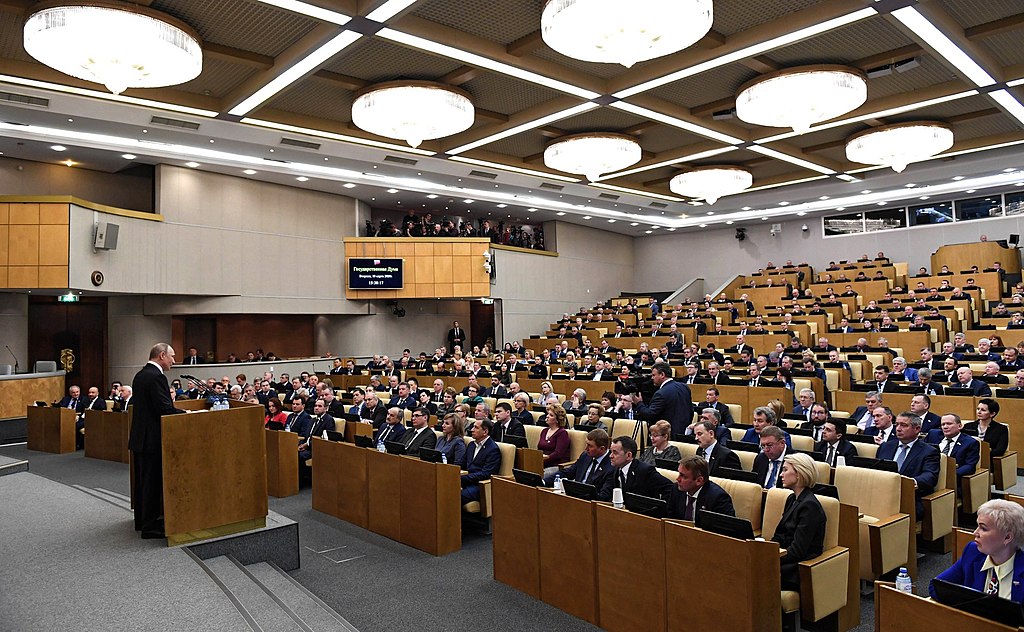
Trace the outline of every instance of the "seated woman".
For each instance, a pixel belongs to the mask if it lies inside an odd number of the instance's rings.
[[[788,498],[783,513],[772,540],[779,543],[787,552],[780,558],[782,590],[798,591],[800,587],[798,566],[800,562],[812,559],[822,554],[826,527],[826,515],[811,488],[816,484],[816,470],[813,459],[805,454],[791,454],[784,457],[782,469],[780,476],[784,487],[793,491],[793,495]]]
[[[985,503],[978,509],[977,526],[973,533],[975,540],[967,544],[959,558],[953,566],[939,574],[936,578],[961,585],[1017,602],[1024,602],[1024,507],[1006,500],[994,499]],[[935,597],[934,589],[930,584],[929,589],[931,596]]]
[[[558,404],[559,402],[557,395],[553,391],[552,385],[548,380],[541,383],[541,392],[533,403],[544,406],[550,403]]]
[[[978,401],[976,410],[977,420],[972,422],[965,423],[963,427],[964,432],[988,443],[991,449],[991,456],[996,457],[1003,456],[1008,449],[1009,437],[1009,431],[1008,426],[995,420],[999,412],[1000,407],[997,401],[991,398],[983,398]]]
[[[418,394],[418,406],[427,409],[430,415],[437,415],[437,406],[430,401],[431,392],[426,390],[421,390]]]
[[[669,444],[672,429],[670,423],[665,420],[660,420],[650,427],[650,437],[652,445],[645,450],[639,458],[640,461],[653,466],[656,465],[656,459],[665,459],[675,461],[682,461],[682,456],[677,447]]]
[[[456,413],[448,413],[441,422],[441,429],[442,435],[438,438],[434,448],[443,454],[448,464],[462,464],[464,459],[465,443],[463,436],[465,431],[462,419]]]
[[[267,407],[268,413],[265,417],[265,427],[270,430],[283,430],[287,419],[287,415],[283,410],[283,406],[279,398],[272,397],[267,400]]]
[[[558,403],[547,405],[546,427],[541,431],[537,447],[543,454],[544,477],[558,473],[558,465],[569,460],[570,439],[566,430],[568,424],[566,412]]]
[[[528,394],[521,391],[513,397],[513,404],[514,410],[511,417],[524,425],[536,425],[532,414],[530,411],[530,399]]]
[[[586,416],[581,416],[576,423],[590,426],[594,426],[595,429],[600,429],[609,432],[610,430],[606,424],[600,419],[604,415],[603,410],[599,404],[590,404],[586,410]]]
[[[444,389],[442,397],[442,402],[436,406],[436,415],[443,420],[443,417],[450,413],[454,412],[456,405],[455,399],[457,395],[456,390],[452,387],[449,386]],[[440,422],[438,425],[438,429],[440,429]]]

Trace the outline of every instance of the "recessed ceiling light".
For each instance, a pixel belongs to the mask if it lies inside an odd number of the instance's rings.
[[[640,224],[636,222],[632,222],[630,225],[633,227],[635,227],[639,225]]]
[[[925,195],[927,196],[922,196],[918,199],[922,200],[926,200],[930,199],[930,196],[929,196]]]
[[[195,161],[191,161],[185,163],[186,166],[192,168],[196,168],[200,166],[200,163],[194,162]]]
[[[563,216],[567,214],[564,212],[559,212],[555,214],[558,216]]]
[[[645,234],[649,234],[648,235],[653,233],[653,231],[651,230],[647,230],[646,229]]]
[[[673,232],[677,229],[675,227],[671,227],[667,229],[669,232]]]
[[[963,180],[964,178],[964,176],[958,176],[960,175],[952,177],[952,180],[957,181]]]
[[[300,176],[295,179],[300,182],[305,182],[309,180],[309,178],[304,176]]]
[[[136,155],[128,153],[124,154],[122,154],[121,157],[127,160],[132,160],[136,159]]]
[[[656,230],[660,228],[659,226],[651,226],[652,231],[653,230]]]
[[[387,193],[392,194],[398,193],[398,190],[393,188],[389,189],[387,189]]]
[[[845,207],[837,207],[836,210],[839,211],[844,211],[845,209]]]
[[[52,145],[50,148],[55,151],[61,152],[66,151],[66,147],[62,145]]]
[[[702,228],[706,228],[707,226],[707,224],[702,224],[704,223],[698,225],[700,226],[698,227]]]
[[[69,167],[75,166],[73,165],[77,163],[75,163],[70,159],[68,159],[63,162],[63,164],[64,164]]]
[[[588,220],[592,219],[592,217],[588,215],[585,216],[581,219]]]
[[[909,183],[904,186],[907,188],[913,188],[917,186],[916,183]]]
[[[1024,182],[1018,182],[1014,184],[1015,187],[1019,187],[1024,186]]]
[[[497,205],[497,208],[503,209],[507,207],[507,204],[502,203]]]
[[[1005,168],[1003,171],[1003,173],[1010,173],[1015,171],[1017,169],[1013,167],[1008,167],[1010,168]]]
[[[464,199],[463,202],[467,204],[470,204],[474,202],[476,200],[470,199]]]
[[[357,185],[353,183],[346,183],[342,185],[343,187],[348,189],[355,188]]]
[[[532,208],[532,207],[527,209],[528,212],[536,212],[537,210],[536,208]]]
[[[969,189],[965,191],[965,193],[970,194],[972,194],[976,192],[976,189]]]
[[[708,211],[706,214],[710,216],[712,216],[716,213],[713,211]]]
[[[616,223],[616,220],[614,219],[608,219],[607,222],[610,223]]]
[[[797,211],[797,216],[801,216],[801,217],[806,215],[806,212],[804,211],[799,211],[798,213]]]
[[[434,194],[430,194],[426,196],[429,199],[435,199],[439,197],[438,195]]]
[[[829,198],[829,196],[825,195],[819,197],[819,200],[828,200]]]
[[[761,216],[761,221],[767,221],[769,218],[766,216],[762,217]]]
[[[740,210],[747,211],[751,210],[751,207],[747,206],[745,206]]]
[[[247,169],[243,171],[244,174],[249,175],[253,175],[257,174],[257,171],[252,169]]]
[[[862,194],[866,195],[872,193],[872,191],[870,190],[862,190],[861,193]]]
[[[790,203],[787,201],[783,201],[778,203],[781,206],[788,206]]]
[[[735,221],[729,220],[725,223],[728,225],[731,225],[735,223],[733,222]]]
[[[883,206],[887,204],[888,203],[884,201],[880,201],[876,203],[876,205],[881,206]]]

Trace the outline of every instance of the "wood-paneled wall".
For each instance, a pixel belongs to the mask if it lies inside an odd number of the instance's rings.
[[[68,258],[70,205],[63,203],[12,203],[0,203],[0,288],[68,288]]]
[[[346,268],[343,272],[346,284],[346,299],[448,298],[470,298],[490,296],[489,274],[484,270],[484,253],[489,252],[490,242],[485,238],[345,238]],[[404,287],[400,290],[352,290],[347,287],[348,276],[347,263],[351,257],[380,257],[404,259]]]

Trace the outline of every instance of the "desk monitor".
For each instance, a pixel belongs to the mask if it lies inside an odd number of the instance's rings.
[[[511,444],[518,448],[526,449],[529,448],[527,439],[524,435],[510,434],[505,434],[502,439],[503,443]]]
[[[431,448],[421,447],[419,450],[418,455],[421,460],[433,463],[442,463],[442,452]]]
[[[1024,391],[1017,391],[1011,390],[1004,388],[1000,388],[997,393],[999,398],[1007,398],[1024,399]]]
[[[537,473],[516,468],[512,469],[513,476],[517,483],[530,486],[537,487],[543,486],[543,478]]]
[[[342,413],[333,417],[336,419],[342,419],[347,421],[356,422],[361,422],[362,420],[358,414]]]
[[[825,456],[820,452],[812,450],[805,450],[793,449],[788,451],[788,453],[799,454],[804,454],[810,457],[816,461],[825,461]]]
[[[855,456],[848,456],[845,460],[847,466],[861,467],[868,469],[874,469],[896,473],[898,473],[898,466],[896,462],[867,457]]]
[[[676,471],[679,466],[679,461],[663,458],[655,458],[655,464],[657,468],[662,469]]]
[[[727,447],[733,451],[760,452],[760,445],[756,443],[730,440],[727,443]]]
[[[819,483],[814,486],[812,491],[817,495],[829,497],[839,500],[839,491],[837,487],[831,484]]]
[[[326,438],[330,441],[339,442],[343,442],[345,438],[344,433],[331,430],[325,430]]]
[[[932,584],[935,593],[936,601],[950,607],[1015,628],[1021,627],[1024,623],[1024,615],[1021,604],[976,590],[968,587],[938,579],[933,579]]]
[[[46,407],[50,405],[46,402],[41,400],[36,400],[33,404],[37,407]]]
[[[401,455],[405,453],[406,447],[404,443],[396,441],[385,441],[385,448],[387,453],[395,455]]]
[[[750,521],[732,516],[702,509],[698,512],[695,524],[698,528],[725,536],[745,540],[751,540],[755,538]]]
[[[580,423],[576,423],[571,429],[576,430],[582,431],[588,433],[598,428],[599,426]]]
[[[964,388],[955,388],[945,387],[943,393],[945,395],[950,396],[973,397],[975,396],[974,392],[970,389]]]
[[[562,478],[563,489],[566,495],[584,500],[595,500],[597,492],[596,486]]]
[[[679,433],[673,433],[672,440],[678,442],[682,443],[695,444],[697,443],[695,436],[691,434]]]
[[[374,443],[371,437],[363,435],[356,435],[354,438],[355,445],[359,447],[370,448],[374,448]]]
[[[659,498],[650,497],[628,492],[624,493],[624,504],[627,510],[631,512],[636,513],[654,518],[666,518],[668,514],[667,502]]]
[[[854,443],[875,443],[875,435],[867,435],[860,433],[844,433],[843,437],[850,441]]]
[[[715,476],[726,479],[735,480],[759,484],[761,482],[756,472],[739,469],[725,467],[719,466],[715,472]]]

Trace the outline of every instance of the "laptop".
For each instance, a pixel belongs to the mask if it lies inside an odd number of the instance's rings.
[[[561,481],[566,495],[583,500],[595,500],[597,492],[596,486],[563,478]]]
[[[655,464],[657,468],[661,469],[670,470],[674,471],[678,469],[679,465],[679,461],[663,458],[655,458]]]
[[[761,482],[756,472],[739,469],[724,467],[718,467],[715,472],[715,476],[726,479],[735,480],[759,484]]]
[[[1010,627],[1017,628],[1024,625],[1024,611],[1019,603],[992,595],[964,586],[939,579],[934,579],[931,585],[934,591],[936,601],[945,605]]]
[[[742,451],[759,453],[761,450],[759,444],[750,442],[727,440],[727,446],[730,450],[737,451]]]
[[[859,456],[850,456],[845,459],[847,466],[852,466],[898,473],[898,466],[895,461],[891,461]]]
[[[338,442],[343,442],[345,439],[344,433],[331,430],[325,430],[326,436],[329,441]]]
[[[405,453],[406,447],[404,443],[396,441],[385,441],[385,448],[387,453],[395,455],[401,455]]]
[[[695,523],[698,528],[725,536],[745,540],[751,540],[755,538],[750,521],[737,517],[701,509],[698,513]]]
[[[666,518],[668,515],[668,508],[667,501],[657,498],[650,497],[628,492],[624,493],[624,502],[625,508],[631,512],[640,514],[654,518]]]
[[[571,429],[576,430],[582,431],[588,433],[598,428],[598,426],[579,423],[576,423]]]
[[[528,442],[526,437],[522,435],[511,434],[507,434],[502,438],[502,442],[514,445],[518,448],[522,448],[524,449],[528,448]]]
[[[356,435],[354,438],[354,442],[356,446],[360,447],[369,448],[375,448],[374,443],[372,438],[368,436],[362,435]]]
[[[543,486],[543,480],[541,476],[534,472],[513,468],[512,473],[516,482],[521,484],[535,487],[539,487]]]
[[[419,458],[424,461],[434,463],[442,463],[442,452],[431,448],[421,447],[418,454]]]

